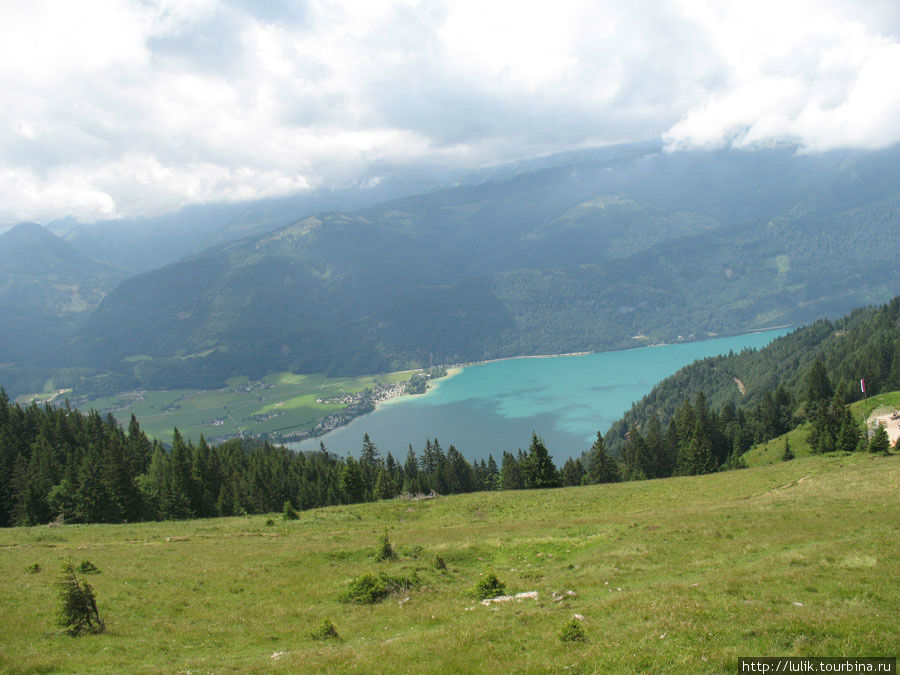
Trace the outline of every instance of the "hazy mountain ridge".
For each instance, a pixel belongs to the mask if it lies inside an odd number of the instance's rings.
[[[127,272],[110,264],[98,261],[82,253],[38,224],[22,223],[0,235],[0,317],[0,342],[3,346],[1,360],[26,360],[41,356],[43,351],[54,348],[82,319],[90,314],[116,283],[127,276]]]
[[[320,213],[270,231],[219,245],[174,264],[129,278],[104,300],[77,336],[57,356],[56,365],[94,367],[136,378],[146,386],[212,386],[231,374],[260,374],[280,370],[356,373],[523,354],[612,349],[811,320],[893,297],[900,279],[894,262],[900,252],[897,178],[900,150],[797,155],[792,149],[667,153],[644,143],[548,159],[534,171],[508,166],[499,177],[470,176],[472,184],[387,202],[349,213]]]

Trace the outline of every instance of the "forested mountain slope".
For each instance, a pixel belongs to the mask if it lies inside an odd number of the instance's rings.
[[[32,223],[22,223],[0,235],[0,361],[15,361],[42,357],[59,343],[79,322],[96,308],[100,301],[127,274],[123,269],[90,258],[39,225]]]
[[[629,428],[646,430],[654,418],[665,427],[685,400],[692,400],[701,392],[712,409],[733,405],[739,414],[753,413],[762,420],[768,417],[782,417],[782,421],[772,424],[762,421],[757,432],[762,437],[744,439],[748,442],[766,440],[787,430],[800,418],[808,417],[807,402],[810,373],[815,363],[821,362],[834,390],[841,390],[847,403],[862,397],[860,380],[864,379],[868,396],[900,388],[900,296],[884,306],[859,309],[836,321],[820,320],[780,338],[761,350],[750,350],[698,361],[659,383],[650,393],[632,407],[606,434],[606,445],[615,452],[622,451]]]
[[[789,150],[666,153],[646,145],[575,156],[571,162],[380,205],[352,213],[321,213],[267,234],[224,245],[168,267],[130,278],[105,300],[80,334],[60,351],[56,365],[104,368],[152,386],[212,386],[231,374],[258,375],[276,370],[351,373],[533,353],[611,349],[810,320],[892,297],[900,279],[895,261],[900,253],[900,190],[897,185],[900,150],[799,156]]]

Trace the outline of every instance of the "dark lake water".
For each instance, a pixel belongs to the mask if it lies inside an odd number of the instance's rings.
[[[402,461],[411,443],[420,456],[426,439],[438,438],[445,450],[452,443],[469,461],[493,456],[499,462],[503,450],[527,450],[533,430],[541,436],[558,466],[589,448],[599,430],[605,431],[632,405],[664,378],[698,359],[748,348],[760,348],[788,331],[782,329],[731,337],[637,349],[572,356],[510,359],[465,367],[452,376],[438,382],[426,395],[403,397],[380,405],[374,412],[355,419],[350,424],[319,438],[288,445],[295,449],[316,450],[321,439],[331,453],[358,455],[364,433],[368,433],[385,457],[388,451]]]

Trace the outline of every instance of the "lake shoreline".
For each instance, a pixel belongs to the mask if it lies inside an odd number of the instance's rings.
[[[404,403],[425,398],[439,391],[441,385],[469,368],[494,364],[506,361],[542,360],[566,357],[585,357],[595,355],[620,353],[660,347],[671,347],[722,339],[736,338],[774,331],[790,329],[792,325],[768,327],[730,335],[707,335],[700,339],[678,340],[668,343],[654,343],[604,351],[581,351],[551,354],[521,355],[454,364],[446,367],[447,374],[429,381],[425,392],[418,394],[401,393],[376,401],[372,409],[346,419],[339,425],[320,435],[312,436],[297,442],[294,449],[300,449],[300,443],[316,438],[322,439],[340,430],[373,413],[384,411],[397,403]]]

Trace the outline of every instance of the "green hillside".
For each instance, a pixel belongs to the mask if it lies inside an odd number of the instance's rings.
[[[743,455],[744,462],[751,467],[783,461],[783,452],[786,438],[795,457],[806,457],[812,453],[807,439],[809,434],[811,425],[807,423],[787,433],[755,446]],[[855,402],[850,408],[856,421],[862,426],[866,423],[875,411],[883,411],[887,412],[900,411],[900,391],[891,391]]]
[[[481,493],[419,501],[396,500],[306,511],[294,522],[264,516],[127,525],[74,525],[0,529],[0,570],[6,582],[1,610],[0,668],[21,672],[246,671],[414,671],[735,672],[739,655],[847,656],[894,655],[900,641],[897,537],[900,533],[900,459],[855,454],[811,457],[770,466],[703,476],[544,491]],[[67,559],[92,562],[101,573],[82,577],[93,586],[107,633],[70,638],[54,625],[56,569]],[[411,586],[369,606],[341,601],[352,581],[369,572],[409,581]],[[486,572],[493,571],[511,594],[537,592],[535,596],[484,605],[470,593]],[[576,614],[587,641],[562,642],[559,635]],[[376,563],[375,554],[386,531],[398,559]],[[318,631],[326,618],[335,624],[337,639]]]
[[[896,238],[900,199],[895,182],[897,147],[877,153],[833,153],[809,158],[786,151],[663,154],[646,148],[637,152],[593,158],[395,201],[351,213],[321,213],[263,235],[223,245],[170,266],[128,279],[106,298],[81,332],[56,357],[57,365],[95,368],[130,377],[144,388],[215,387],[232,375],[260,376],[279,371],[357,374],[525,354],[615,349],[716,333],[727,334],[837,315],[862,304],[885,301],[897,292],[900,243]],[[140,353],[152,358],[139,362],[127,360]]]

